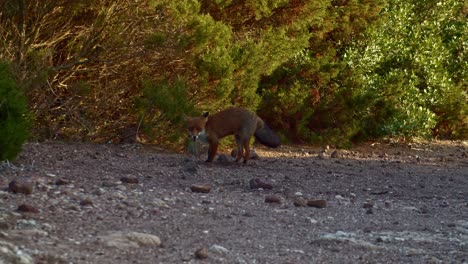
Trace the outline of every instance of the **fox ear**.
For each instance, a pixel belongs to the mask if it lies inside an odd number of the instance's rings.
[[[207,118],[209,116],[209,112],[205,112],[202,116],[202,117]]]

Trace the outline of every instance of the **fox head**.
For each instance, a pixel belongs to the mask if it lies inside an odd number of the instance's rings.
[[[208,119],[209,113],[205,112],[202,116],[198,117],[189,117],[185,116],[184,119],[186,123],[189,135],[190,138],[194,141],[195,141],[202,135],[204,135],[205,131],[205,125]]]

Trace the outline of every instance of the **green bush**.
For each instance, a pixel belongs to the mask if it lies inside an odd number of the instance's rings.
[[[342,8],[329,10],[338,18],[343,17],[342,12],[351,12],[346,16],[365,18],[368,23],[359,23],[361,19],[348,21],[329,33],[327,39],[335,39],[331,42],[322,41],[318,38],[311,38],[309,47],[279,67],[271,74],[262,79],[260,90],[263,99],[260,110],[270,123],[296,142],[333,143],[344,147],[355,141],[384,137],[415,138],[464,138],[468,136],[468,114],[466,75],[467,64],[466,39],[466,22],[463,3],[457,0],[437,1],[430,0],[418,1],[393,0],[379,6],[383,8],[377,17],[366,17],[366,8],[355,8],[351,2]],[[360,37],[352,32],[361,32]]]
[[[144,132],[157,140],[161,142],[176,142],[180,140],[185,129],[181,129],[184,114],[190,114],[194,112],[194,106],[189,100],[186,81],[180,78],[173,82],[166,80],[158,82],[147,80],[143,80],[143,93],[141,98],[137,100],[137,107],[140,114],[140,125]]]
[[[379,13],[383,6],[383,2],[378,0],[365,2],[347,1],[335,1],[321,9],[324,14],[324,19],[313,27],[309,34],[308,47],[296,52],[284,63],[262,78],[258,90],[262,97],[259,113],[272,126],[294,142],[303,143],[303,142],[325,144],[333,143],[343,147],[349,146],[352,139],[358,135],[360,128],[360,120],[356,114],[360,109],[354,104],[353,100],[362,100],[361,105],[367,104],[370,98],[360,96],[361,88],[357,82],[361,80],[353,80],[355,74],[353,69],[347,66],[344,56],[347,47],[355,41],[367,27],[379,18]]]
[[[364,93],[372,98],[365,107],[371,110],[360,117],[364,120],[365,133],[372,137],[385,135],[402,137],[423,137],[466,138],[468,109],[465,77],[467,64],[466,39],[466,29],[467,23],[463,16],[464,4],[456,0],[437,2],[430,0],[414,1],[392,0],[384,10],[385,18],[380,25],[366,31],[366,40],[347,51],[348,63],[356,70],[356,78],[360,78]]]
[[[4,62],[0,62],[0,160],[14,159],[20,151],[23,144],[26,140],[28,138],[30,126],[30,120],[28,114],[26,99],[13,78],[10,70],[8,64]]]

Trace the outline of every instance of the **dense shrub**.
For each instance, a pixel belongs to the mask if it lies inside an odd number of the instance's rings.
[[[369,110],[360,116],[363,120],[362,133],[373,137],[385,135],[409,137],[433,137],[466,138],[468,134],[468,103],[466,78],[468,55],[466,48],[467,31],[466,6],[460,1],[455,0],[439,1],[428,0],[422,1],[412,1],[392,0],[384,10],[385,18],[381,23],[367,31],[365,41],[358,43],[348,51],[348,63],[357,69],[355,77],[361,79],[362,91],[369,99],[364,106]]]
[[[8,64],[4,62],[0,62],[0,160],[14,159],[20,151],[23,144],[26,140],[28,138],[30,126],[30,120],[28,114],[27,106],[25,97],[16,83],[9,68]]]
[[[178,79],[172,83],[168,80],[157,82],[146,80],[143,83],[143,94],[137,101],[137,107],[140,114],[140,127],[145,133],[153,138],[157,138],[158,142],[165,142],[167,143],[180,141],[186,130],[183,126],[182,122],[184,114],[191,114],[195,111],[194,106],[189,100],[186,81],[182,79]]]
[[[309,47],[278,68],[273,74],[263,79],[260,90],[263,96],[261,111],[290,138],[296,141],[335,143],[346,146],[353,141],[386,136],[403,138],[422,137],[466,138],[468,134],[468,113],[466,75],[468,63],[466,47],[467,31],[466,9],[463,3],[457,0],[439,1],[412,1],[390,0],[379,13],[365,11],[378,8],[377,2],[363,2],[360,8],[356,8],[356,2],[350,2],[338,9],[330,8],[330,15],[349,17],[346,23],[339,23],[340,28],[329,31],[326,41],[320,42],[318,38],[312,38]]]
[[[271,125],[282,131],[285,137],[297,142],[320,143],[338,143],[342,145],[348,145],[349,141],[358,133],[360,124],[354,112],[357,107],[351,101],[357,94],[356,90],[359,86],[357,80],[353,80],[354,70],[347,67],[345,57],[346,48],[359,39],[360,35],[371,23],[379,18],[379,13],[383,6],[383,1],[332,1],[331,5],[324,9],[328,22],[335,21],[336,23],[323,23],[311,30],[308,48],[295,54],[285,63],[280,66],[271,74],[262,79],[259,90],[263,99],[259,111]]]

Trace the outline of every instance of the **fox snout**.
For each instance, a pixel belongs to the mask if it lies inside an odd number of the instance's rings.
[[[189,138],[194,141],[192,142],[200,141],[205,143],[209,142],[207,140],[207,135],[206,135],[204,130],[203,130],[198,132],[196,131],[189,131]]]
[[[199,139],[200,133],[201,132],[193,131],[189,130],[188,133],[189,138],[191,138],[194,142],[197,141],[198,137]]]

